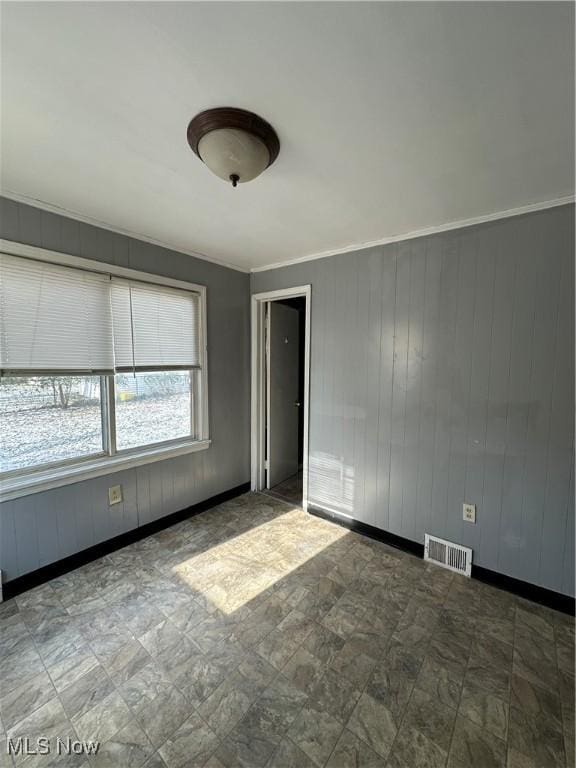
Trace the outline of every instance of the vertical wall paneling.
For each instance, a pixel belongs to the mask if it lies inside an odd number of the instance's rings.
[[[310,448],[310,500],[313,505],[334,509],[393,533],[422,543],[425,531],[472,546],[475,564],[564,593],[574,594],[574,396],[574,207],[569,205],[493,223],[253,274],[252,291],[256,292],[312,283],[312,382]],[[462,521],[462,504],[466,501],[477,505],[477,524]]]
[[[573,543],[575,540],[575,530],[574,495],[575,491],[574,484],[574,465],[572,462],[570,484],[567,496],[566,507],[566,529],[564,537],[563,570],[563,576],[562,585],[560,591],[564,593],[570,593],[574,585],[576,576],[575,571],[575,563],[573,547]]]
[[[365,440],[367,425],[367,411],[368,389],[370,385],[368,378],[368,364],[369,344],[368,340],[369,326],[368,327],[370,306],[369,297],[369,281],[370,277],[369,258],[369,253],[365,253],[366,267],[357,273],[356,320],[355,335],[365,339],[365,344],[355,345],[355,358],[352,366],[361,381],[361,387],[354,387],[354,412],[353,461],[355,468],[355,497],[361,520],[366,521],[365,482],[366,467],[365,452]]]
[[[497,570],[499,548],[493,545],[500,535],[501,502],[506,440],[507,401],[510,372],[511,340],[515,294],[516,264],[518,255],[511,242],[507,231],[500,231],[494,246],[496,261],[493,302],[492,335],[490,357],[488,404],[486,422],[486,447],[483,489],[481,508],[483,516],[482,525],[478,523],[480,535],[477,555],[486,567]],[[488,509],[490,513],[484,521],[484,511]]]
[[[18,557],[16,537],[16,531],[13,502],[7,502],[4,506],[0,520],[0,567],[4,572],[5,580],[7,574],[17,572],[18,566]],[[35,559],[36,556],[34,552],[31,558]]]
[[[479,505],[483,495],[486,448],[487,412],[490,383],[490,353],[493,337],[495,270],[494,230],[488,231],[486,237],[477,239],[473,328],[471,335],[471,350],[470,383],[466,433],[463,499]],[[459,530],[455,539],[478,552],[480,540],[478,524],[472,525],[460,519]],[[458,497],[454,503],[460,503]]]
[[[574,464],[573,455],[573,435],[570,430],[574,425],[574,292],[574,250],[572,246],[570,257],[563,260],[556,331],[557,337],[554,366],[550,373],[553,379],[547,463],[547,477],[540,563],[540,578],[556,586],[552,587],[559,589],[563,579],[562,568],[565,557],[563,539],[566,531],[565,510],[571,506],[571,514],[574,514],[573,499],[570,495],[572,469]],[[568,248],[570,242],[561,231],[557,236]],[[570,351],[566,348],[569,343]]]
[[[438,355],[439,361],[436,385],[436,409],[434,443],[434,463],[430,525],[432,533],[445,530],[448,499],[448,486],[450,455],[451,427],[454,407],[452,398],[458,373],[455,354],[457,327],[457,304],[459,269],[459,261],[455,236],[451,234],[445,243],[442,256],[442,285],[441,306],[438,329]]]
[[[403,485],[402,492],[401,522],[402,536],[413,540],[416,535],[416,515],[418,484],[418,456],[423,377],[422,373],[426,270],[427,263],[425,249],[410,248],[410,290],[408,328],[408,343],[406,367],[406,383],[403,461],[403,473],[414,481]]]
[[[58,521],[57,490],[46,492],[42,505],[37,504],[38,513],[36,517],[39,548],[39,557],[38,562],[29,564],[21,561],[17,561],[17,574],[43,566],[60,558],[61,547],[58,535]],[[16,516],[23,501],[19,499],[10,503]],[[0,508],[4,515],[4,503]],[[10,570],[7,575],[11,575]]]
[[[378,412],[380,368],[381,363],[380,354],[381,329],[383,305],[382,298],[382,260],[378,249],[372,249],[368,257],[368,317],[365,378],[366,383],[365,431],[363,451],[363,483],[364,517],[365,522],[371,525],[376,525],[376,512],[378,501],[377,487],[378,437],[378,418],[373,418]]]
[[[461,532],[462,506],[464,495],[466,464],[466,448],[468,424],[473,348],[472,344],[476,303],[477,265],[477,238],[473,238],[468,242],[459,236],[457,243],[459,265],[458,270],[458,283],[456,303],[456,322],[453,352],[454,356],[450,416],[449,453],[447,484],[447,503],[444,512],[445,517],[444,528],[451,540],[457,539]]]
[[[522,482],[526,444],[527,412],[532,361],[531,355],[534,333],[535,291],[535,262],[530,225],[518,232],[519,256],[516,270],[507,399],[505,450],[502,473],[501,508],[499,538],[501,542],[497,570],[506,562],[516,573],[521,570],[524,553],[524,535],[521,516]]]
[[[436,384],[438,372],[437,335],[440,312],[442,261],[440,250],[440,240],[434,239],[426,243],[425,252],[426,259],[421,381],[420,386],[420,396],[421,400],[418,445],[417,473],[416,477],[417,495],[415,522],[416,528],[414,536],[416,540],[423,540],[424,533],[430,530],[434,464],[428,459],[434,452],[436,421]]]
[[[399,243],[395,248],[397,261],[395,301],[396,319],[394,331],[391,401],[391,420],[390,437],[391,445],[389,477],[389,525],[391,530],[402,531],[402,512],[404,469],[404,453],[407,377],[409,326],[411,265],[410,253],[411,243]]]
[[[378,427],[377,467],[376,488],[377,506],[375,512],[375,525],[385,529],[389,529],[391,443],[393,379],[394,361],[394,344],[396,313],[396,295],[397,261],[394,250],[390,249],[389,257],[383,257],[381,334],[380,343],[380,372],[378,382],[378,411],[376,415]]]
[[[18,514],[14,516],[13,520],[14,526],[14,534],[15,556],[17,562],[26,562],[38,565],[40,560],[37,519],[38,511],[36,500],[34,495],[26,498],[18,508]],[[0,539],[2,538],[3,530],[0,533]]]

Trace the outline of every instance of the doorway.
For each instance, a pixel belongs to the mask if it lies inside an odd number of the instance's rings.
[[[295,288],[252,296],[252,488],[294,505],[306,508],[308,480],[308,398],[309,376],[310,286]]]

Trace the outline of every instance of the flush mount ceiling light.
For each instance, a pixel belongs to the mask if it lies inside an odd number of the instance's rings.
[[[188,143],[193,151],[208,167],[217,176],[232,183],[235,188],[238,183],[247,182],[257,177],[274,162],[279,152],[279,141],[276,133],[270,125],[256,114],[241,109],[223,107],[203,111],[194,117],[189,124],[187,132]]]

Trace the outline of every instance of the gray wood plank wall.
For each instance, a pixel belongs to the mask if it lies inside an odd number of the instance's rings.
[[[570,205],[497,222],[252,274],[252,293],[311,283],[312,291],[310,454],[310,502],[422,543],[425,531],[472,547],[476,564],[566,594],[574,595],[574,206]],[[476,526],[462,521],[462,502],[477,504]]]
[[[249,445],[250,420],[249,371],[249,278],[246,274],[5,199],[0,198],[0,238],[11,240],[200,284],[207,286],[209,385],[209,411],[212,445],[206,450],[6,502],[0,505],[0,566],[4,571],[4,580],[9,580],[175,511],[179,510],[248,481],[250,476]],[[109,484],[123,485],[124,502],[116,506],[108,507],[107,492]]]

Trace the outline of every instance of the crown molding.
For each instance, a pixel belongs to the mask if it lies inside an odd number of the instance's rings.
[[[113,227],[105,222],[47,202],[42,200],[8,190],[2,189],[0,193],[5,198],[34,207],[47,212],[56,214],[118,234],[122,235],[181,254],[190,256],[226,268],[245,273],[249,273],[251,269],[238,266],[225,261],[210,257],[203,253],[170,244],[136,232],[118,227]]]
[[[389,237],[352,244],[342,247],[280,262],[276,262],[263,266],[254,267],[250,271],[254,273],[280,268],[365,249],[409,240],[499,220],[570,204],[575,202],[575,195],[550,200],[462,220],[455,221]]]
[[[571,195],[467,219],[459,220],[375,240],[354,243],[341,247],[304,256],[250,268],[241,267],[222,260],[216,259],[199,252],[175,246],[129,230],[112,226],[99,220],[41,200],[7,190],[1,189],[0,194],[8,199],[94,226],[179,253],[243,273],[255,273],[275,269],[384,245],[396,243],[431,235],[496,221],[574,203],[575,196]]]

